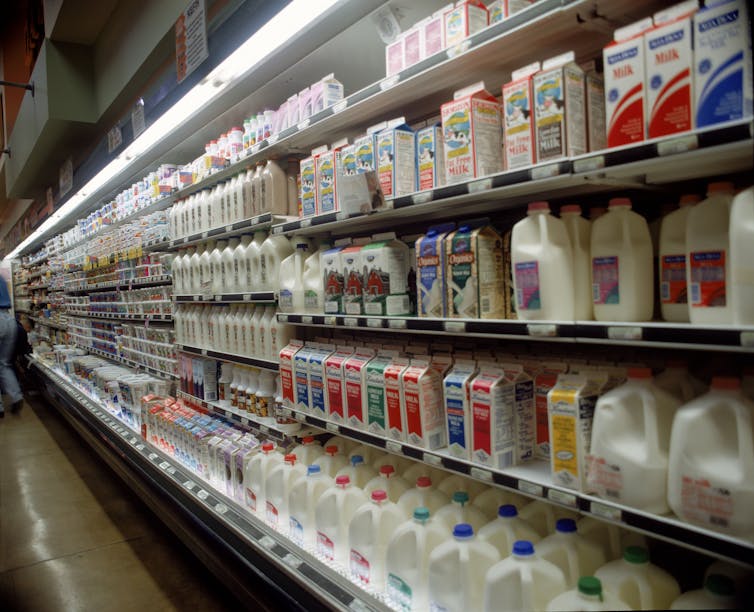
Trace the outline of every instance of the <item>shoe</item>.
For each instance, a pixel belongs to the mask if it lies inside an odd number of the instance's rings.
[[[21,410],[23,403],[23,399],[20,399],[12,404],[10,410],[12,414],[17,414]]]

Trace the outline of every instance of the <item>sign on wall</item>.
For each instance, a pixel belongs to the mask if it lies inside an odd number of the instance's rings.
[[[208,49],[206,25],[206,17],[204,0],[192,0],[179,18],[175,25],[176,43],[176,66],[177,80],[179,84],[198,67],[208,56]]]

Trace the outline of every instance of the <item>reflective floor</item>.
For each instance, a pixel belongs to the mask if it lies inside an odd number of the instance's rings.
[[[39,611],[122,611],[215,610],[238,609],[239,605],[191,554],[101,461],[68,426],[53,408],[36,399],[32,404],[26,403],[18,415],[7,414],[0,422],[0,610],[6,612],[20,610]]]

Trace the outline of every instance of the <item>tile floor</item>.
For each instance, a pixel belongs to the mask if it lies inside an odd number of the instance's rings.
[[[190,553],[101,461],[69,427],[55,409],[37,400],[26,404],[18,415],[7,414],[0,422],[0,608],[3,612],[20,611],[114,611],[228,610],[242,608]]]

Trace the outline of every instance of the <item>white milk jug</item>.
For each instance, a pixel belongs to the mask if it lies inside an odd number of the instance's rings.
[[[456,491],[453,495],[450,503],[440,508],[434,515],[435,520],[440,524],[444,524],[448,532],[453,530],[454,526],[460,523],[467,523],[471,525],[476,532],[480,529],[489,521],[483,512],[469,503],[469,494],[465,491]]]
[[[660,298],[662,318],[666,321],[677,322],[689,322],[689,314],[686,267],[686,227],[688,216],[693,206],[701,200],[697,195],[689,194],[681,197],[678,209],[663,217],[660,225],[659,242],[658,278],[660,285]]]
[[[731,324],[734,320],[729,296],[731,264],[729,244],[729,232],[730,210],[733,198],[733,186],[730,182],[710,183],[707,192],[707,199],[694,206],[687,217],[686,236],[687,251],[686,256],[688,292],[689,296],[690,320],[692,324]]]
[[[513,225],[511,239],[511,262],[517,315],[523,320],[553,320],[570,321],[575,319],[573,258],[570,240],[566,227],[562,220],[552,216],[548,202],[535,202],[529,204],[526,218]]]
[[[375,490],[381,489],[387,492],[390,501],[397,503],[401,496],[410,488],[410,484],[397,474],[394,465],[386,464],[379,467],[379,474],[368,482],[364,488],[365,494],[370,495]]]
[[[733,322],[737,325],[754,325],[754,187],[749,187],[736,195],[731,205],[730,222],[730,270],[731,274],[730,291],[731,308],[733,313]]]
[[[512,491],[509,491],[496,486],[490,486],[483,492],[475,497],[472,504],[481,510],[489,520],[494,520],[499,514],[500,507],[504,505],[513,505],[515,508],[522,507],[528,502],[527,498]],[[519,539],[530,539],[528,538],[516,538]]]
[[[340,452],[340,449],[335,445],[330,445],[325,447],[325,452],[314,460],[314,463],[319,465],[324,473],[334,478],[340,469],[348,465],[348,460],[346,456]]]
[[[320,497],[333,485],[333,479],[321,472],[319,465],[310,465],[307,469],[306,477],[297,481],[291,488],[288,505],[289,517],[289,536],[294,543],[303,548],[310,550],[314,549],[316,545],[316,534],[315,509]]]
[[[665,370],[655,377],[654,384],[679,399],[682,403],[686,403],[699,396],[707,391],[706,385],[691,375],[688,371],[686,362],[680,361],[668,361]]]
[[[610,201],[608,213],[593,222],[591,238],[592,292],[595,318],[599,321],[648,321],[652,319],[653,303],[653,255],[651,239],[647,223],[643,217],[631,210],[631,202],[626,198],[615,198]]]
[[[244,482],[246,487],[245,494],[246,506],[253,512],[264,518],[266,509],[265,486],[267,477],[272,468],[278,463],[282,461],[283,457],[280,453],[276,452],[274,443],[267,442],[262,444],[260,451],[249,461],[244,474]]]
[[[711,389],[708,393],[685,405],[676,413],[670,442],[670,459],[668,473],[668,500],[673,511],[682,519],[733,536],[754,539],[754,404],[742,396],[740,379],[718,377],[712,379]]]
[[[535,500],[522,507],[519,511],[519,517],[532,527],[542,538],[554,532],[557,520],[564,518],[570,518],[575,520],[579,516],[577,512],[571,511],[559,506],[544,502]]]
[[[377,449],[369,445],[361,444],[350,449],[348,452],[349,459],[358,454],[370,467],[374,467],[376,472],[378,468],[373,466],[374,461],[383,454]]]
[[[499,507],[497,518],[483,526],[478,533],[479,538],[486,541],[495,546],[502,558],[508,557],[515,541],[526,540],[535,543],[539,542],[540,536],[530,525],[520,518],[515,505],[506,504]]]
[[[592,576],[583,576],[578,579],[577,588],[558,595],[547,606],[548,612],[554,612],[578,610],[589,611],[632,610],[627,604],[608,592],[604,592],[600,580]]]
[[[475,537],[473,527],[465,522],[453,527],[453,539],[446,541],[433,550],[429,557],[428,574],[428,588],[431,611],[473,611],[481,609],[483,598],[483,590],[486,572],[500,559],[499,554],[493,546]]]
[[[680,594],[680,589],[677,582],[669,573],[650,563],[647,549],[631,546],[626,549],[622,559],[609,562],[597,571],[595,575],[601,582],[606,592],[610,592],[635,610],[667,609]]]
[[[391,537],[398,527],[406,520],[407,516],[399,506],[389,500],[386,491],[376,490],[371,493],[370,502],[363,505],[355,512],[348,527],[349,557],[349,568],[351,577],[360,584],[371,590],[382,592],[385,588],[385,560],[387,547]]]
[[[591,222],[582,216],[582,208],[578,205],[565,205],[560,210],[560,216],[566,227],[570,241],[573,260],[574,288],[574,313],[576,320],[593,320],[593,308],[591,280],[591,259],[590,255],[591,231]]]
[[[259,279],[257,291],[278,291],[279,272],[280,264],[284,259],[293,253],[293,243],[285,237],[281,235],[269,235],[259,250]]]
[[[418,507],[425,507],[433,514],[443,506],[447,505],[450,500],[446,495],[433,487],[432,479],[428,476],[421,476],[416,479],[416,486],[405,491],[398,500],[398,504],[408,516]]]
[[[351,450],[359,445],[357,441],[335,435],[326,440],[323,445],[325,449],[331,446],[336,446],[338,449],[338,453],[346,456],[350,456]],[[373,466],[377,469],[378,469],[378,466]]]
[[[348,477],[344,475],[335,478],[335,484],[322,494],[315,507],[316,543],[317,554],[328,561],[333,561],[344,567],[348,567],[349,556],[348,535],[348,527],[352,518],[359,507],[366,503],[368,499],[363,490],[352,485]]]
[[[550,601],[567,589],[565,578],[560,568],[538,556],[531,542],[523,540],[514,543],[511,555],[492,566],[485,577],[484,598],[484,611],[512,610],[519,611],[545,610]]]
[[[668,455],[672,422],[680,403],[678,399],[653,384],[650,368],[630,368],[627,382],[611,390],[599,398],[595,407],[587,479],[587,487],[601,497],[622,503],[649,512],[661,514],[668,512],[667,495]]]
[[[321,267],[321,254],[333,247],[330,243],[325,242],[320,245],[319,249],[306,258],[303,269],[304,309],[305,313],[320,314],[324,312],[324,277]]]
[[[735,583],[729,577],[718,574],[711,574],[705,579],[704,588],[686,592],[676,599],[669,608],[673,610],[706,610],[735,609],[739,607],[736,598]]]
[[[751,601],[754,593],[754,572],[752,569],[728,562],[719,560],[714,562],[706,569],[704,578],[705,582],[711,575],[718,574],[727,577],[733,581],[737,600],[739,607],[744,608],[746,603]]]
[[[290,451],[297,456],[297,461],[307,466],[311,465],[316,459],[324,453],[324,450],[319,441],[312,436],[304,436],[299,444]]]
[[[646,537],[637,532],[622,529],[616,525],[586,515],[577,521],[577,530],[580,535],[601,547],[605,558],[609,561],[621,558],[623,552],[627,546],[636,546],[647,547]]]
[[[368,482],[377,476],[377,471],[365,462],[361,455],[352,455],[349,459],[350,464],[343,467],[337,472],[336,477],[342,475],[347,475],[353,484],[360,488],[364,488]]]
[[[575,521],[571,519],[559,519],[556,524],[556,531],[542,540],[537,547],[537,551],[540,557],[556,565],[563,571],[568,588],[576,588],[580,576],[591,576],[596,570],[607,562],[602,547],[577,533],[577,526]]]
[[[284,456],[284,461],[277,464],[270,471],[265,484],[266,514],[267,522],[272,525],[275,529],[287,531],[289,526],[289,514],[288,507],[290,492],[295,483],[306,477],[307,469],[304,464],[298,462],[294,453]]]
[[[466,491],[472,501],[478,495],[483,493],[488,487],[481,482],[463,476],[459,474],[452,474],[443,479],[437,486],[440,491],[451,497],[457,491]]]
[[[295,246],[295,251],[280,263],[277,283],[279,290],[278,304],[280,312],[296,312],[300,313],[304,311],[304,293],[303,276],[304,264],[309,246],[307,241],[296,241]]]
[[[450,474],[446,471],[429,465],[420,461],[412,461],[410,465],[407,469],[403,470],[402,475],[405,480],[410,483],[415,482],[419,477],[424,476],[431,478],[433,487],[437,488]]]

